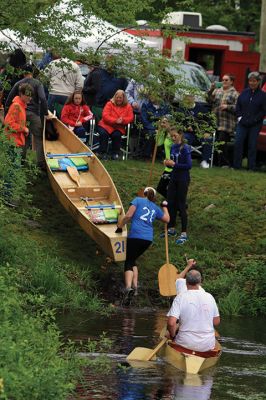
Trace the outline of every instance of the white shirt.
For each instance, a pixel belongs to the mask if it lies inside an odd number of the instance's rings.
[[[202,290],[188,290],[181,295],[176,297],[173,302],[171,309],[167,315],[179,319],[179,328],[178,333],[175,339],[176,343],[184,347],[197,351],[209,351],[215,347],[215,333],[213,325],[213,318],[219,316],[218,308],[212,295]]]
[[[49,93],[54,95],[58,95],[69,96],[76,90],[82,90],[84,81],[80,69],[78,65],[72,61],[66,58],[61,58],[53,61],[48,65],[44,71],[49,80]]]
[[[182,278],[178,278],[177,280],[176,278],[176,287],[177,295],[181,295],[183,293],[187,291],[186,279]],[[199,286],[199,290],[206,291],[200,286]]]

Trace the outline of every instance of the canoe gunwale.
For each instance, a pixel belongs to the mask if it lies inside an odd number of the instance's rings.
[[[64,207],[79,224],[82,229],[88,234],[105,253],[115,261],[120,262],[125,260],[126,252],[126,245],[127,231],[125,227],[122,234],[115,234],[116,224],[112,223],[108,224],[96,224],[85,215],[84,211],[88,210],[84,201],[84,206],[80,208],[80,202],[82,198],[86,198],[93,203],[99,203],[102,201],[114,203],[119,207],[120,214],[124,215],[123,205],[115,186],[108,172],[91,150],[71,131],[59,120],[55,118],[55,126],[59,132],[59,140],[51,142],[45,139],[45,125],[44,128],[44,151],[48,174],[49,179],[53,190],[57,198]],[[77,186],[74,182],[70,182],[67,172],[52,171],[47,160],[51,159],[47,155],[52,153],[81,153],[81,157],[88,161],[89,168],[87,177],[86,172],[82,172],[81,177],[81,185]],[[92,158],[85,156],[84,152],[93,154]]]

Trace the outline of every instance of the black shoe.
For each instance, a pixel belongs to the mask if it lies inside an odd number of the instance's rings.
[[[131,288],[127,288],[123,290],[123,295],[121,303],[122,306],[130,306],[132,299],[134,295],[135,290]]]

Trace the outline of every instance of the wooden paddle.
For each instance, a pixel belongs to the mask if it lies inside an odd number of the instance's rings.
[[[67,171],[71,179],[75,182],[76,182],[77,186],[80,187],[80,176],[78,171],[76,167],[72,166],[67,166]]]
[[[151,184],[153,173],[155,162],[157,152],[157,148],[158,148],[157,142],[155,142],[155,146],[154,147],[152,159],[151,166],[147,183],[147,186],[145,187],[149,187]],[[137,195],[140,197],[144,197],[144,189],[146,188],[142,188],[138,191]]]
[[[177,268],[173,265],[169,263],[168,241],[168,233],[167,224],[165,224],[165,237],[166,259],[166,264],[163,265],[160,269],[158,273],[159,290],[161,295],[167,297],[171,296],[175,296],[177,294],[176,290],[176,286],[175,282],[177,278],[178,273]]]
[[[160,342],[154,349],[151,349],[139,347],[135,348],[127,357],[126,359],[128,360],[143,361],[148,361],[156,359],[157,358],[154,358],[159,350],[161,349],[163,345],[167,342],[168,338],[164,337]]]

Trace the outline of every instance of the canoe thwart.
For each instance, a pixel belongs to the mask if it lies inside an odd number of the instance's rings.
[[[90,152],[72,153],[48,153],[50,152],[46,153],[47,158],[54,158],[67,157],[65,158],[72,157],[80,157],[85,156],[90,157],[94,157],[94,154]]]
[[[110,204],[97,204],[99,205],[95,204],[97,205],[89,205],[84,207],[89,210],[94,209],[101,209],[99,210],[108,209],[121,209],[121,206],[120,205]]]

